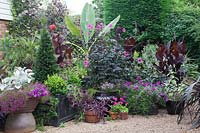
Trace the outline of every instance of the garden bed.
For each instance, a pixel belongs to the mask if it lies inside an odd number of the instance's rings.
[[[136,133],[134,132],[143,133],[145,130],[145,133],[153,133],[153,132],[157,133],[161,133],[165,132],[169,133],[173,133],[194,132],[200,132],[200,129],[192,130],[188,130],[188,129],[191,125],[186,122],[182,123],[179,125],[176,123],[177,115],[168,115],[166,111],[167,110],[159,110],[159,114],[158,115],[148,116],[149,117],[134,115],[136,116],[130,116],[128,120],[124,121],[120,120],[114,121],[107,121],[105,125],[103,122],[101,122],[97,124],[90,124],[83,122],[76,124],[73,121],[65,123],[63,127],[53,128],[55,127],[45,127],[47,133],[74,133],[97,133],[95,132],[102,133],[106,133],[110,132],[115,133]],[[40,133],[40,131],[36,131],[33,133]]]

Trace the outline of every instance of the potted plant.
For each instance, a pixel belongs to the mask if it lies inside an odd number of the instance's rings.
[[[0,88],[2,92],[0,95],[0,109],[2,113],[8,114],[8,116],[6,120],[5,131],[8,132],[27,132],[34,131],[36,127],[35,119],[34,118],[32,114],[32,113],[37,105],[38,104],[38,100],[42,97],[48,95],[48,91],[46,86],[43,85],[38,83],[32,84],[30,84],[33,79],[32,76],[33,75],[32,70],[24,68],[18,67],[15,70],[13,75],[2,80],[2,84],[0,84]],[[28,122],[25,120],[27,119],[31,120]]]
[[[69,90],[67,85],[67,81],[65,80],[60,76],[56,74],[55,74],[51,76],[48,76],[47,81],[46,79],[45,84],[49,89],[50,90],[52,99],[53,99],[58,102],[54,103],[56,102],[51,103],[51,101],[47,101],[49,102],[42,104],[41,107],[44,106],[50,106],[45,108],[51,108],[55,115],[50,116],[47,118],[44,117],[43,119],[46,119],[45,122],[47,125],[56,126],[56,127],[60,125],[63,122],[69,121],[69,120],[73,119],[75,114],[76,114],[76,110],[73,108],[72,107],[69,100],[68,99],[67,94]],[[38,110],[37,113],[40,113]],[[44,105],[45,104],[47,105]],[[52,105],[53,104],[55,105]]]
[[[114,120],[118,119],[119,111],[118,106],[116,105],[112,105],[110,110],[109,111],[109,115],[111,116],[112,120]]]
[[[179,83],[177,82],[176,78],[172,75],[163,83],[164,85],[164,92],[166,92],[161,94],[161,95],[164,99],[166,102],[166,107],[169,115],[170,114],[172,115],[179,114],[182,109],[183,109],[184,105],[184,103],[180,101],[182,96],[183,96],[184,93],[186,88],[187,88],[187,85],[183,82],[185,81],[183,81]]]
[[[120,108],[119,109],[120,113],[120,117],[123,121],[124,120],[128,119],[128,108],[126,106],[122,106],[120,103]]]
[[[107,108],[105,107],[106,103],[106,101],[104,100],[99,100],[101,101],[92,98],[90,99],[85,99],[82,104],[81,107],[82,105],[82,109],[84,113],[85,119],[86,122],[91,123],[96,123],[100,121],[102,118],[104,121],[104,116],[106,111],[107,113]]]

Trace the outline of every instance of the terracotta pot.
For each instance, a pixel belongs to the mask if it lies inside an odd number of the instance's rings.
[[[85,119],[86,122],[91,123],[96,123],[100,121],[100,117],[99,119],[98,117],[95,113],[94,111],[88,111],[84,113]]]
[[[31,98],[27,99],[27,100],[24,106],[25,107],[19,108],[21,109],[15,112],[16,113],[32,113],[35,109],[38,103],[38,99],[34,98]]]
[[[114,120],[118,119],[118,117],[119,113],[114,113],[116,112],[109,111],[109,115],[111,116],[112,120]]]
[[[128,118],[128,112],[123,112],[125,113],[121,112],[120,114],[120,118],[123,120],[129,119]]]

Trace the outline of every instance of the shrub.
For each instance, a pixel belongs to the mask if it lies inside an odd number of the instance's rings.
[[[43,28],[41,34],[41,40],[40,44],[36,58],[36,59],[33,70],[35,74],[34,76],[36,81],[39,81],[43,83],[47,78],[48,75],[52,75],[58,72],[58,67],[56,63],[56,58],[55,60],[53,48],[50,38],[50,37],[46,29]]]
[[[8,33],[7,32],[5,36],[1,41],[1,46],[0,50],[3,51],[4,55],[3,57],[4,63],[5,61],[7,65],[9,70],[13,70],[15,66],[16,67],[23,67],[32,68],[32,66],[35,60],[36,53],[36,49],[38,45],[38,41],[36,38],[36,40],[31,38],[19,37],[13,38],[13,37],[8,35]]]
[[[41,26],[40,20],[41,16],[40,12],[41,14],[40,4],[39,0],[13,0],[11,1],[12,9],[12,14],[14,18],[13,21],[10,22],[8,28],[11,34],[15,36],[19,36],[30,37],[34,35],[38,28],[39,29]]]
[[[188,51],[188,56],[193,59],[195,59],[195,62],[199,64],[199,66],[200,66],[199,62],[200,58],[199,59],[200,52],[199,54],[200,48],[199,50],[200,40],[199,30],[200,12],[199,14],[200,9],[199,8],[195,8],[191,6],[187,6],[182,9],[178,9],[174,11],[169,15],[166,17],[166,21],[163,23],[164,31],[162,34],[163,41],[166,43],[167,42],[170,40],[173,40],[174,36],[174,32],[176,36],[179,39],[183,37],[185,38],[185,41],[187,45]],[[200,71],[200,67],[199,68]]]
[[[118,44],[112,44],[113,42],[111,44],[114,46],[109,46],[108,44],[104,44],[101,42],[97,42],[101,44],[97,45],[95,45],[89,56],[89,60],[90,62],[88,71],[88,75],[91,77],[86,81],[87,86],[93,87],[100,86],[100,84],[107,82],[117,84],[121,83],[124,81],[131,80],[133,74],[132,72],[131,63],[128,59],[124,54],[125,53],[122,47]]]
[[[57,75],[51,75],[53,76],[48,76],[48,78],[45,82],[45,84],[49,89],[52,94],[52,95],[61,94],[66,94],[67,92],[67,86],[66,81],[59,76]]]
[[[135,20],[138,23],[142,29],[148,32],[149,36],[148,35],[148,39],[155,39],[159,38],[160,35],[159,34],[161,27],[161,22],[160,17],[162,10],[161,4],[162,6],[162,4],[160,0],[111,0],[104,0],[104,18],[106,23],[110,22],[115,16],[120,15],[121,15],[121,19],[118,25],[122,25],[127,29],[128,33],[131,33],[133,29]]]

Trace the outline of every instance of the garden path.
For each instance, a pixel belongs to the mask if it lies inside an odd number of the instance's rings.
[[[65,123],[62,127],[54,128],[56,127],[45,127],[46,131],[44,132],[49,133],[200,133],[200,129],[190,130],[187,129],[191,126],[188,122],[184,121],[179,125],[176,124],[177,115],[169,115],[165,112],[167,111],[160,110],[158,115],[144,117],[146,116],[130,116],[128,120],[126,120],[106,121],[106,123],[101,122],[97,124],[91,124],[83,122],[82,122],[75,124],[73,121]],[[41,133],[40,131],[36,131],[33,133]]]

